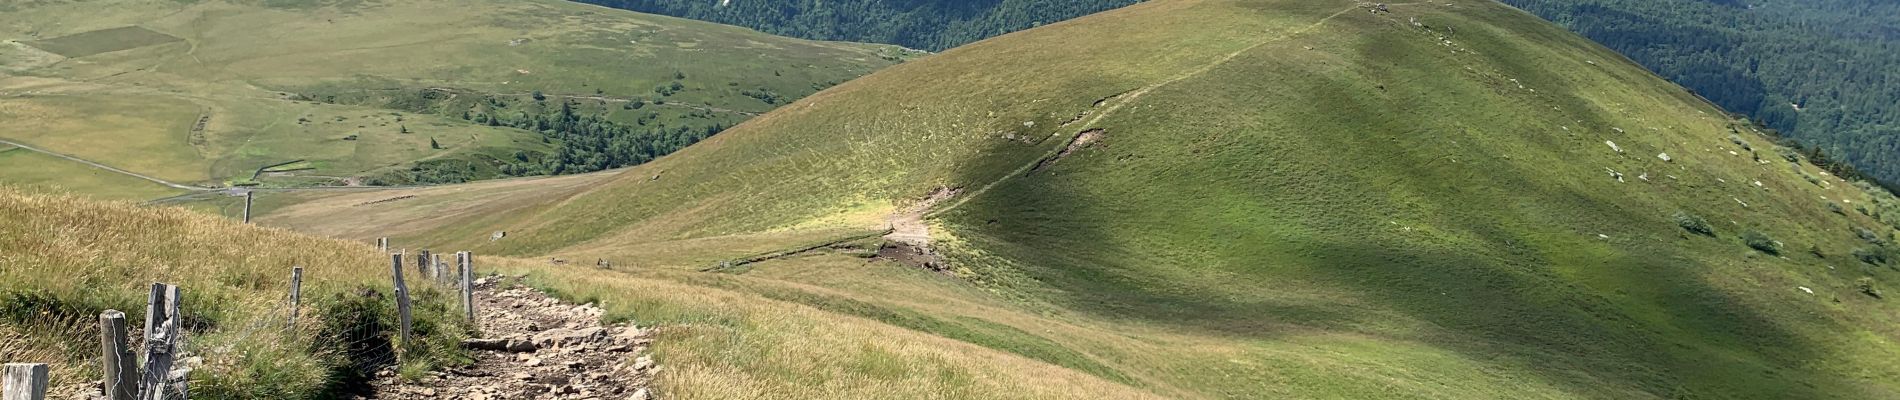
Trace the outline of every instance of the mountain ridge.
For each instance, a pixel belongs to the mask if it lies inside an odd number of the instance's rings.
[[[1606,49],[1514,8],[1488,1],[1388,4],[1254,0],[1159,0],[978,42],[830,88],[648,165],[627,169],[586,188],[493,201],[532,204],[511,215],[407,215],[388,207],[374,212],[449,223],[405,238],[499,254],[613,262],[614,270],[747,288],[757,294],[1004,350],[1176,397],[1533,398],[1891,398],[1894,308],[1875,294],[1897,277],[1892,264],[1869,256],[1891,251],[1892,227],[1848,208],[1883,198],[1775,146],[1770,136]],[[908,261],[886,241],[852,239],[890,229],[888,217],[933,199],[925,236],[942,263]],[[314,230],[349,212],[338,198],[289,206],[298,215],[264,222]],[[813,250],[741,265],[729,262],[788,249]],[[429,188],[411,193],[448,201],[473,195]]]

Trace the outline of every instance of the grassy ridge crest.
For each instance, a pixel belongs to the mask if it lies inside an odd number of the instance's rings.
[[[1893,197],[1829,175],[1798,154],[1787,155],[1756,129],[1603,48],[1518,10],[1488,0],[1389,4],[1387,10],[1347,1],[1155,1],[975,43],[828,89],[665,158],[537,203],[520,195],[499,199],[521,211],[495,219],[475,212],[427,216],[451,222],[437,229],[404,233],[419,241],[484,247],[488,252],[572,260],[612,259],[618,268],[692,282],[745,280],[737,289],[1016,353],[1176,398],[1895,398],[1896,308],[1880,294],[1900,273],[1889,259],[1894,231],[1877,210]],[[933,247],[949,261],[944,271],[923,272],[857,248],[831,248],[747,265],[736,277],[689,275],[715,262],[884,229],[901,211],[946,188],[963,190],[927,215]],[[360,210],[316,198],[272,223],[320,230]],[[445,201],[484,196],[436,188],[412,193]]]

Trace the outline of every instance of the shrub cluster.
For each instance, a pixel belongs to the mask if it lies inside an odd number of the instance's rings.
[[[1699,216],[1682,211],[1679,211],[1671,217],[1680,227],[1690,232],[1711,237],[1715,236],[1713,229],[1706,220]]]
[[[1779,255],[1781,250],[1781,243],[1773,239],[1764,233],[1754,230],[1749,230],[1741,236],[1744,243],[1750,247],[1767,254],[1774,255]]]
[[[1869,248],[1863,247],[1852,250],[1852,255],[1864,263],[1876,265],[1885,265],[1891,258],[1889,254],[1892,251],[1885,248]]]

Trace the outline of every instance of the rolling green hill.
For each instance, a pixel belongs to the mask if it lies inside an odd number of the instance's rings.
[[[1140,0],[1071,0],[1049,1],[1015,0],[965,0],[729,1],[657,0],[576,0],[581,2],[643,12],[744,26],[775,34],[815,39],[897,44],[921,49],[942,50],[994,36],[1133,4]]]
[[[1896,279],[1887,193],[1830,175],[1753,128],[1599,45],[1501,3],[1473,0],[1390,4],[1281,0],[1159,0],[971,44],[821,91],[670,156],[590,182],[522,191],[523,182],[315,196],[276,209],[263,223],[354,238],[384,236],[481,252],[547,258],[548,286],[683,329],[655,351],[683,368],[717,372],[663,383],[701,398],[782,396],[820,386],[859,397],[957,397],[950,387],[877,384],[906,375],[797,373],[796,363],[772,356],[774,334],[658,300],[628,276],[710,287],[910,329],[1010,353],[1168,398],[1889,398],[1900,396],[1896,307],[1885,297]],[[560,265],[570,260],[608,260],[616,272],[590,272]],[[874,364],[876,351],[847,358]],[[758,386],[728,385],[734,375]]]
[[[208,186],[260,183],[277,186],[454,182],[503,176],[582,172],[645,162],[794,99],[915,55],[894,46],[805,41],[771,36],[737,28],[556,1],[197,1],[167,2],[58,0],[0,4],[0,114],[1,138],[181,184]],[[86,178],[4,176],[8,182],[90,188],[104,186]],[[294,171],[258,171],[262,167],[302,160]]]
[[[1733,112],[1742,113],[1799,141],[1805,147],[1824,150],[1833,160],[1846,163],[1866,174],[1889,183],[1900,182],[1900,115],[1892,112],[1893,99],[1900,96],[1900,82],[1893,79],[1900,57],[1900,3],[1872,0],[1779,1],[1739,1],[1507,0],[1512,4],[1547,18],[1614,49]]]

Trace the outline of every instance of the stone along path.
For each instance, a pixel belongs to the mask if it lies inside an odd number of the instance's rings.
[[[601,323],[602,309],[594,306],[566,304],[538,290],[520,285],[519,277],[488,277],[476,281],[478,323],[482,337],[464,342],[476,361],[469,366],[433,373],[419,381],[400,382],[391,370],[380,372],[374,383],[376,399],[610,399],[646,400],[656,397],[651,388],[652,377],[661,370],[646,352],[654,331],[629,324],[611,325]]]

